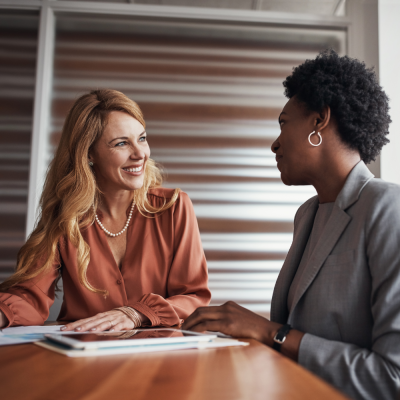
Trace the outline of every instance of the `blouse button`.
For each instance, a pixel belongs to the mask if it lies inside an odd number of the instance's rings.
[[[122,280],[120,279],[119,280],[118,278],[117,283],[119,286],[122,282]]]

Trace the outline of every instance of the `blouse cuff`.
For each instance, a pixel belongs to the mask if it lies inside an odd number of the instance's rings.
[[[139,302],[134,303],[127,305],[132,308],[133,308],[147,317],[150,321],[150,326],[157,326],[161,324],[161,320],[160,319],[154,311],[148,306],[144,304]]]
[[[10,308],[5,304],[2,302],[0,302],[0,311],[2,311],[7,319],[7,325],[6,325],[0,329],[3,329],[8,327],[13,323],[14,319],[14,315]]]

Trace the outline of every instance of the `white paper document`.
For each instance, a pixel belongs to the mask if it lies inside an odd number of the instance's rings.
[[[2,333],[7,335],[14,334],[42,334],[58,332],[63,325],[49,325],[45,326],[23,326],[7,328],[1,330]]]
[[[63,325],[50,325],[46,326],[26,326],[6,328],[0,331],[0,346],[35,342],[45,339],[44,334],[49,333],[63,333],[59,330]]]

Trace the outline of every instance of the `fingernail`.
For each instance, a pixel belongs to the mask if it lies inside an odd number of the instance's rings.
[[[89,330],[94,331],[96,330],[96,328],[92,328]]]
[[[67,328],[64,326],[59,329],[61,330],[65,330]]]
[[[77,327],[76,329],[75,327],[75,331],[77,331],[81,330],[81,327]]]

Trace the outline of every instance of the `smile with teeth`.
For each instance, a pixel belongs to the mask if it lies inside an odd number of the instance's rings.
[[[143,166],[142,164],[141,166],[140,166],[136,168],[121,168],[125,171],[130,172],[140,172],[142,170]]]

